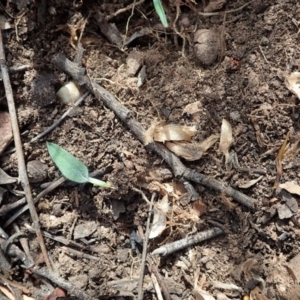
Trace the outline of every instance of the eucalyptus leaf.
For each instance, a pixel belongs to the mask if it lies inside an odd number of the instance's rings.
[[[47,142],[47,148],[50,156],[56,165],[63,175],[67,179],[77,183],[84,183],[89,182],[96,186],[115,189],[112,183],[99,180],[95,178],[89,177],[88,169],[86,165],[76,158],[71,154],[56,144],[55,143]]]
[[[66,178],[77,183],[85,183],[89,181],[88,169],[86,165],[76,158],[71,154],[56,144],[47,141],[47,148],[50,156],[56,165],[63,175]]]
[[[168,27],[168,23],[167,20],[163,6],[161,2],[161,0],[153,0],[154,7],[164,27]]]

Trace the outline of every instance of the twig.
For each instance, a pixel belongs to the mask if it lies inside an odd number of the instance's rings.
[[[88,254],[84,253],[80,251],[76,250],[63,246],[61,249],[71,254],[72,255],[74,255],[79,258],[83,258],[96,261],[103,261],[103,259],[102,257],[98,257]]]
[[[145,142],[144,137],[145,130],[142,126],[133,116],[132,112],[124,106],[108,91],[96,83],[90,81],[88,77],[84,76],[84,70],[76,65],[66,58],[61,53],[53,57],[52,61],[57,67],[73,77],[73,79],[82,84],[119,117],[130,129],[144,146]],[[180,159],[170,151],[162,144],[158,143],[152,143],[146,146],[145,146],[147,150],[155,152],[162,157],[171,168],[175,176],[176,177],[180,178],[184,177],[186,179],[208,187],[226,194],[242,204],[250,208],[254,208],[256,201],[252,198],[213,178],[197,172],[184,166]]]
[[[146,259],[148,242],[150,230],[150,222],[153,208],[153,204],[156,193],[153,193],[151,198],[150,205],[148,212],[148,216],[147,221],[145,236],[143,244],[142,261],[141,266],[141,270],[139,282],[138,287],[138,298],[139,300],[143,300],[143,284],[145,268]]]
[[[63,177],[62,177],[57,180],[53,182],[48,186],[39,194],[34,198],[33,203],[36,204],[40,199],[59,186],[65,182],[67,180]],[[23,213],[28,210],[29,206],[27,204],[16,212],[13,216],[9,218],[9,219],[3,226],[4,229],[8,226]],[[105,167],[90,173],[90,176],[93,177],[100,175],[102,175],[108,170]],[[8,210],[12,207],[8,205],[7,205],[4,210],[0,209],[0,217],[5,212],[10,211]],[[24,198],[23,198],[18,201],[19,202],[23,201],[24,203],[21,204],[25,204]]]
[[[11,244],[8,249],[7,251],[7,255],[11,257],[16,261],[17,260],[21,261],[26,268],[31,268],[32,266],[32,262],[28,260],[28,259],[23,251],[21,251],[19,247],[18,248],[15,244]],[[6,239],[4,239],[0,238],[0,242],[1,248],[2,251],[3,246],[6,241]]]
[[[163,298],[160,287],[156,278],[154,274],[152,272],[151,277],[151,279],[155,290],[157,295],[158,300],[163,300]]]
[[[28,260],[32,262],[32,267],[34,264],[34,260],[30,252],[28,241],[27,237],[21,237],[19,238],[20,244],[21,244],[24,251],[28,259]],[[21,232],[17,224],[13,223],[13,226],[16,232]]]
[[[151,273],[152,272],[154,274],[159,284],[164,295],[164,299],[167,300],[171,300],[171,298],[169,290],[164,281],[158,270],[158,269],[153,260],[152,257],[149,256],[147,260],[148,264],[148,267]]]
[[[42,231],[43,236],[47,238],[51,239],[64,245],[68,247],[74,247],[82,250],[99,253],[102,257],[102,261],[104,256],[103,252],[96,247],[92,246],[93,245],[83,246],[83,245],[73,241],[65,238],[62,236],[55,236],[51,234],[46,231]],[[25,227],[31,232],[34,232],[34,230],[29,224],[25,223]],[[113,263],[109,260],[107,261],[111,264]],[[85,254],[81,255],[83,258]]]
[[[36,233],[38,242],[42,251],[45,262],[48,268],[51,269],[51,264],[49,260],[48,255],[42,235],[40,229],[39,221],[37,213],[35,207],[33,203],[32,195],[30,185],[28,179],[24,156],[22,148],[22,144],[19,130],[17,117],[10,80],[8,75],[8,71],[5,59],[5,57],[2,36],[2,32],[0,29],[0,61],[1,69],[9,111],[10,115],[14,139],[18,160],[19,178],[25,193],[31,216]]]
[[[87,292],[77,288],[75,285],[59,276],[58,274],[53,272],[48,269],[44,268],[40,268],[42,269],[30,269],[32,272],[40,276],[44,277],[53,282],[68,292],[71,296],[73,295],[80,299],[91,300],[95,299],[94,298],[88,295]]]
[[[18,283],[19,282],[12,281],[8,279],[4,276],[1,273],[0,275],[0,279],[7,283],[8,284],[12,286],[21,290],[22,290],[23,293],[28,294],[31,292],[28,288]]]
[[[256,0],[252,0],[248,2],[242,6],[236,9],[224,11],[218,12],[198,12],[198,14],[204,16],[208,16],[221,15],[225,13],[225,14],[229,13],[233,13],[241,10],[245,7],[251,3],[255,1]]]
[[[49,127],[44,131],[33,138],[28,142],[23,144],[26,146],[38,140],[43,137],[57,127],[70,113],[73,109],[75,107],[79,106],[86,97],[88,96],[89,92],[85,92],[76,103],[70,108],[57,120]],[[16,148],[14,148],[4,153],[5,154],[9,154],[15,152]]]
[[[3,251],[1,247],[0,248],[0,268],[3,273],[6,276],[4,277],[9,277],[9,270],[11,269],[11,265],[6,258]]]
[[[217,227],[212,228],[206,231],[200,232],[197,234],[168,244],[160,247],[155,250],[150,254],[154,255],[160,255],[164,256],[193,245],[206,240],[210,239],[219,235],[223,234],[224,232],[223,230]]]
[[[132,3],[128,5],[124,8],[120,9],[115,12],[111,14],[106,17],[106,20],[109,20],[120,14],[129,10],[143,3],[146,0],[141,0],[135,3]]]

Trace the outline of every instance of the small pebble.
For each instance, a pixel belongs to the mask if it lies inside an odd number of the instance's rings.
[[[267,46],[269,43],[269,39],[265,37],[262,37],[261,41],[261,45],[263,46]]]

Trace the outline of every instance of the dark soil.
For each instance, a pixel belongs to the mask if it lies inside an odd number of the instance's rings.
[[[280,183],[289,182],[300,183],[299,172],[300,159],[297,148],[300,134],[298,105],[300,100],[286,88],[283,75],[300,69],[300,3],[296,0],[255,0],[242,9],[231,13],[208,16],[199,15],[205,1],[182,1],[175,31],[173,26],[165,31],[155,13],[151,1],[138,5],[134,11],[130,9],[115,16],[113,14],[134,1],[53,1],[12,1],[4,4],[7,12],[3,14],[14,27],[3,32],[6,57],[9,67],[29,65],[25,71],[10,72],[10,76],[23,142],[28,142],[56,121],[70,107],[56,99],[56,93],[60,87],[73,79],[53,64],[55,54],[64,54],[70,61],[74,60],[83,17],[86,21],[81,41],[85,51],[80,62],[89,76],[114,95],[146,129],[156,120],[169,124],[196,126],[197,132],[192,141],[200,142],[213,134],[220,134],[223,118],[230,122],[235,140],[230,149],[230,157],[236,157],[235,164],[225,165],[218,142],[207,151],[200,160],[191,162],[181,159],[186,166],[236,189],[258,201],[254,209],[249,209],[219,191],[192,183],[199,196],[198,202],[206,205],[205,213],[194,219],[190,213],[194,205],[180,178],[175,178],[167,163],[159,156],[147,150],[126,124],[92,94],[57,127],[45,137],[24,147],[26,163],[37,160],[46,166],[47,176],[31,175],[33,196],[41,192],[40,184],[56,180],[60,175],[47,152],[46,141],[54,142],[67,150],[87,165],[90,171],[103,170],[101,179],[115,183],[117,190],[100,189],[91,185],[63,184],[36,203],[42,231],[79,243],[80,248],[70,245],[64,246],[59,242],[45,237],[46,247],[57,274],[83,292],[87,299],[137,299],[138,283],[141,274],[142,246],[138,244],[133,249],[130,234],[134,231],[145,232],[149,205],[137,190],[141,190],[150,202],[152,193],[156,192],[155,203],[168,194],[170,209],[166,216],[167,225],[161,236],[148,240],[148,253],[163,245],[213,227],[212,223],[224,229],[227,233],[163,257],[154,256],[153,260],[160,274],[159,281],[164,283],[173,299],[239,299],[251,293],[252,299],[300,299],[300,253],[300,215],[298,211],[299,195],[273,188],[277,173],[275,160],[286,137],[290,131],[289,154],[283,157],[283,170]],[[8,279],[27,287],[33,299],[41,299],[52,292],[59,283],[47,280],[21,267],[22,263],[7,257],[12,264]],[[30,251],[37,269],[45,266],[35,234],[26,229],[25,224],[31,224],[30,214],[26,212],[14,221],[28,238]],[[199,51],[194,50],[194,32],[200,29],[209,29],[220,38],[220,44],[208,46],[205,51],[218,51],[208,58],[199,57]],[[3,153],[0,158],[0,167],[12,176],[18,176],[17,155]],[[152,283],[150,269],[146,263],[143,299],[159,299]],[[0,205],[11,203],[22,197],[16,191],[22,189],[16,184],[1,186],[9,191]],[[14,226],[3,227],[15,210],[1,216],[0,225],[10,236],[17,230]],[[246,4],[247,0],[229,1],[220,12],[238,9]],[[166,2],[166,12],[171,21],[176,19],[176,1]],[[197,115],[185,113],[186,105],[199,101]],[[146,81],[138,87],[138,71],[143,64],[146,69]],[[7,111],[4,87],[0,92],[1,111]],[[142,30],[142,35],[123,47],[122,42]],[[243,185],[261,176],[258,182],[242,189]],[[109,33],[111,23],[115,23],[114,36]],[[108,25],[100,20],[101,15],[108,18]],[[69,28],[78,29],[71,38]],[[223,287],[220,283],[236,285]],[[15,245],[22,247],[16,239]],[[12,19],[6,13],[17,17]]]

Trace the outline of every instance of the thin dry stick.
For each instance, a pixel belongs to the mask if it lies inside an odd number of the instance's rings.
[[[40,228],[38,216],[34,205],[31,190],[28,179],[25,162],[20,134],[17,117],[10,80],[8,74],[8,69],[6,64],[3,43],[2,35],[2,31],[0,29],[0,63],[4,86],[9,110],[16,149],[18,160],[19,179],[24,190],[29,208],[34,227],[36,231],[37,239],[40,245],[46,265],[51,270],[51,265],[42,235]]]
[[[44,131],[33,138],[28,142],[23,144],[26,146],[38,140],[43,137],[57,127],[70,113],[73,109],[75,107],[79,106],[86,97],[88,96],[89,92],[87,92],[83,94],[75,104],[66,111],[63,115]],[[12,153],[16,151],[16,148],[14,148],[10,150],[4,153],[4,154],[8,154]]]
[[[248,2],[242,6],[236,9],[229,10],[225,11],[215,12],[198,12],[198,14],[204,16],[208,16],[221,15],[225,13],[233,13],[241,10],[245,7],[251,3],[255,1],[256,0],[252,0]]]
[[[147,260],[148,264],[149,271],[155,275],[156,279],[158,282],[162,292],[163,292],[164,298],[166,300],[171,300],[171,298],[169,290],[166,284],[158,270],[158,269],[153,260],[151,256],[148,256]]]
[[[206,240],[210,239],[219,235],[223,234],[224,232],[223,230],[217,227],[215,227],[206,231],[200,232],[195,235],[186,237],[186,238],[167,244],[158,248],[151,253],[153,255],[160,255],[164,256],[193,245]]]
[[[106,20],[109,20],[113,18],[119,14],[120,14],[135,7],[136,6],[137,6],[143,3],[146,0],[141,0],[135,3],[132,3],[128,5],[124,8],[120,9],[106,17]]]
[[[84,70],[73,63],[61,54],[57,54],[52,60],[55,65],[61,70],[72,76],[74,80],[85,86],[91,92],[120,118],[122,122],[127,125],[141,143],[145,146],[145,130],[139,122],[133,117],[133,113],[123,105],[109,92],[95,82],[90,82],[89,78],[84,75]],[[256,200],[238,191],[224,183],[218,181],[212,177],[199,173],[194,170],[185,167],[178,157],[175,155],[162,144],[158,143],[152,143],[144,147],[149,151],[153,151],[162,157],[172,170],[175,177],[179,178],[183,178],[213,189],[232,197],[241,204],[253,209],[256,203]]]
[[[138,298],[139,300],[143,300],[143,284],[145,268],[146,259],[148,242],[150,230],[150,222],[153,208],[153,204],[156,193],[153,193],[151,198],[150,205],[148,213],[148,217],[147,222],[145,236],[143,244],[142,261],[141,266],[141,270],[139,282],[138,287]]]
[[[62,177],[57,180],[53,182],[48,186],[39,194],[34,198],[33,203],[35,204],[43,197],[59,186],[67,180],[63,177]],[[4,229],[8,226],[17,218],[23,213],[28,210],[29,206],[28,204],[27,204],[16,212],[3,226]],[[107,168],[102,168],[99,170],[97,170],[91,173],[90,176],[93,177],[100,175],[102,175],[106,172]],[[11,206],[7,206],[5,210],[0,210],[0,217],[5,211],[7,212],[10,210]],[[23,198],[18,201],[18,202],[22,202]],[[20,204],[24,204],[26,203],[22,203]]]
[[[152,273],[151,275],[151,279],[155,290],[157,295],[158,300],[163,300],[163,298],[161,290],[157,280],[154,274]]]

